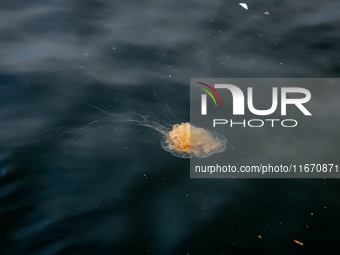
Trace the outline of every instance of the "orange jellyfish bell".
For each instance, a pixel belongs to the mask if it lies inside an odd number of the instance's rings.
[[[182,123],[181,125],[177,124],[173,126],[172,130],[164,135],[161,141],[161,145],[166,151],[171,152],[172,155],[183,158],[189,158],[193,157],[204,158],[208,157],[214,153],[223,152],[226,148],[227,139],[222,135],[214,131],[210,131],[203,128],[199,128],[194,126],[189,123]]]

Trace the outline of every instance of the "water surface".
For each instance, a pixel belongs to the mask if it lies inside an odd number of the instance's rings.
[[[306,77],[331,79],[323,98],[335,100],[339,92],[339,3],[335,1],[265,1],[247,2],[249,9],[245,10],[234,1],[186,1],[179,3],[168,1],[35,1],[5,1],[1,4],[0,29],[0,118],[0,185],[0,254],[268,254],[334,254],[338,249],[338,233],[339,187],[337,179],[275,179],[269,180],[189,179],[189,160],[174,157],[161,148],[160,141],[162,135],[155,131],[117,119],[129,110],[141,113],[151,112],[166,121],[181,122],[189,121],[189,80],[194,77]],[[324,147],[324,159],[330,154],[324,141],[337,141],[338,133],[328,132],[327,123],[321,127],[309,124],[322,138],[315,137],[317,146]],[[245,151],[251,145],[246,132],[236,144]],[[262,135],[263,145],[276,147],[273,137]],[[240,161],[252,156],[246,153],[234,154]],[[268,150],[266,157],[276,157],[272,150]],[[297,245],[293,240],[303,242],[304,246]]]

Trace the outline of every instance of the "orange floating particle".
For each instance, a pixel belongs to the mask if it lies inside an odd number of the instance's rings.
[[[89,56],[89,54],[85,53],[84,54],[85,56]]]
[[[310,214],[313,215],[313,213]]]
[[[261,239],[263,237],[261,235],[257,235],[259,236],[257,237]]]
[[[267,11],[262,14],[269,15],[270,15],[268,11]]]
[[[294,242],[302,246],[305,244],[296,240],[293,240]]]
[[[127,149],[127,147],[124,148]]]
[[[331,85],[335,82],[335,80],[329,79],[326,80],[329,82],[330,86]]]

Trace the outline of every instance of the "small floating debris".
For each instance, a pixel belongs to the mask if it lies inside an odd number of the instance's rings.
[[[246,3],[240,3],[238,4],[244,8],[244,9],[248,10],[248,7]]]
[[[293,240],[294,242],[302,246],[305,245],[303,243],[296,240]]]
[[[329,79],[326,80],[329,82],[330,86],[331,85],[335,82],[335,80]]]
[[[271,14],[267,11],[266,11],[262,14],[269,15]]]

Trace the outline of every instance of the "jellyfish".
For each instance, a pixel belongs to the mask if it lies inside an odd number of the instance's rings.
[[[130,117],[125,120],[160,132],[163,136],[160,142],[162,147],[168,152],[177,157],[184,158],[190,158],[194,157],[201,158],[205,158],[210,156],[215,153],[223,152],[226,148],[227,139],[222,135],[210,130],[194,126],[189,123],[173,124],[169,123],[170,120],[166,121],[162,120],[152,113],[143,114],[135,112],[127,112],[129,113],[124,115]]]
[[[185,158],[193,158],[191,157],[205,158],[210,156],[215,153],[223,152],[226,148],[227,139],[222,135],[214,131],[210,131],[203,128],[199,128],[189,123],[183,123],[179,124],[176,124],[173,126],[171,131],[164,133],[161,142],[162,147],[173,155],[178,157]]]

